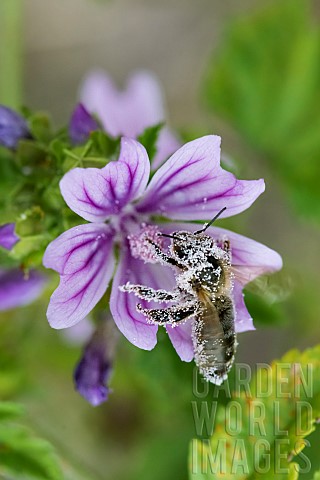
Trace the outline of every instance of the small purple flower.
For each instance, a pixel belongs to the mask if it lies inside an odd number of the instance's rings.
[[[12,149],[16,148],[20,139],[30,137],[30,132],[26,122],[23,117],[15,112],[11,109],[0,104],[0,144],[8,148]]]
[[[146,71],[137,71],[129,77],[126,87],[123,91],[119,91],[110,77],[103,72],[98,70],[88,75],[83,84],[80,94],[81,103],[92,113],[96,113],[101,120],[104,128],[108,134],[114,137],[122,136],[137,138],[147,128],[165,121],[166,117],[162,90],[155,76]],[[160,132],[157,144],[157,154],[153,161],[154,169],[180,147],[180,142],[169,128],[165,127]]]
[[[15,223],[9,223],[0,226],[0,246],[10,251],[19,240],[19,238],[15,233]]]
[[[0,311],[4,311],[18,307],[22,307],[31,303],[39,297],[43,290],[47,282],[46,278],[38,272],[34,271],[30,271],[28,275],[25,275],[20,269],[0,270]]]
[[[136,310],[136,298],[120,291],[119,286],[129,283],[147,285],[155,289],[165,288],[169,290],[174,287],[174,277],[172,269],[150,263],[144,263],[133,256],[128,237],[132,240],[141,232],[155,224],[153,219],[156,215],[161,222],[160,230],[165,233],[182,230],[196,230],[200,225],[171,223],[167,220],[205,220],[213,218],[223,207],[228,207],[221,217],[234,215],[247,209],[264,190],[264,180],[237,180],[233,174],[222,169],[220,165],[220,136],[207,136],[188,143],[181,148],[159,168],[149,183],[150,163],[144,147],[134,140],[123,137],[118,161],[108,163],[104,168],[76,168],[67,173],[60,182],[61,192],[68,206],[89,223],[72,228],[61,235],[48,246],[43,259],[44,265],[57,271],[60,275],[60,285],[52,295],[47,313],[48,319],[53,328],[64,328],[74,325],[88,314],[103,296],[114,274],[110,303],[111,313],[119,329],[134,345],[149,351],[156,345],[157,326],[148,324],[144,316]],[[225,235],[230,239],[233,262],[236,272],[234,295],[237,313],[236,327],[238,332],[253,329],[252,320],[245,307],[242,292],[243,284],[261,274],[275,271],[281,268],[281,257],[268,247],[227,230],[212,227],[206,231],[216,238]],[[193,348],[191,336],[191,326],[188,322],[175,328],[168,326],[167,331],[174,346],[181,358],[187,362],[193,359]],[[114,245],[118,245],[119,259],[116,266]],[[142,307],[157,308],[155,304],[142,302]]]
[[[99,129],[99,126],[97,122],[89,112],[85,108],[82,104],[78,104],[74,110],[71,117],[69,127],[69,136],[73,144],[76,145],[84,143],[88,138],[91,132]]]
[[[46,281],[45,277],[36,271],[31,271],[27,276],[21,269],[0,269],[0,312],[14,308],[23,306],[33,302],[43,291]],[[13,247],[19,241],[19,237],[15,233],[15,223],[10,223],[0,226],[0,246],[10,251]]]
[[[107,384],[112,370],[112,366],[107,354],[106,347],[105,337],[99,328],[92,336],[84,350],[82,357],[75,370],[74,375],[75,386],[77,391],[93,406],[97,406],[107,400],[110,391],[106,384]]]

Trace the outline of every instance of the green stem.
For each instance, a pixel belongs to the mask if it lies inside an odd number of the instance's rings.
[[[21,104],[22,84],[22,0],[0,0],[0,102],[15,108]]]

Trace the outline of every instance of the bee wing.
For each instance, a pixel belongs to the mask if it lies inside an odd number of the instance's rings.
[[[243,286],[253,281],[257,276],[257,272],[256,268],[254,272],[253,273],[250,269],[243,266],[236,265],[232,265],[231,270],[234,275],[235,280],[237,281]]]
[[[254,274],[250,272],[250,269],[242,266],[232,266],[231,269],[234,275],[235,280],[237,281],[249,291],[258,295],[262,295],[272,303],[284,301],[290,294],[293,288],[291,279],[280,272],[272,275],[272,277],[265,274],[258,278],[255,277],[257,276],[256,269]]]

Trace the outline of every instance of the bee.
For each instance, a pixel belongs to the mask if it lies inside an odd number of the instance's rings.
[[[149,323],[161,325],[168,325],[176,326],[194,317],[192,332],[195,358],[195,363],[206,380],[219,385],[226,379],[234,361],[237,344],[235,329],[235,310],[232,296],[233,284],[232,279],[230,242],[226,239],[220,242],[205,234],[206,229],[221,215],[226,206],[210,222],[205,224],[202,229],[193,233],[186,231],[179,231],[169,235],[161,233],[159,235],[170,238],[169,254],[165,253],[155,241],[147,237],[145,239],[152,251],[155,261],[164,265],[168,265],[174,268],[176,272],[176,286],[172,292],[164,290],[155,290],[146,286],[128,283],[120,287],[121,291],[134,293],[138,297],[147,301],[166,302],[171,304],[166,308],[152,309],[144,308],[138,303],[137,310],[143,314]]]

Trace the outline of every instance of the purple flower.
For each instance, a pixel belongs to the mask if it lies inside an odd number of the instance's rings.
[[[95,71],[86,78],[81,89],[80,98],[85,107],[92,113],[96,113],[101,120],[104,128],[108,134],[115,137],[122,136],[137,138],[148,127],[164,122],[166,118],[163,95],[159,84],[155,76],[146,71],[137,71],[129,77],[126,87],[123,91],[119,91],[110,77],[101,71]],[[182,145],[171,131],[166,127],[161,130],[157,144],[157,154],[153,162],[154,169]]]
[[[11,149],[15,149],[20,139],[30,137],[30,132],[28,128],[27,124],[23,117],[7,107],[0,105],[0,144],[6,147]]]
[[[87,139],[92,131],[99,129],[99,125],[93,117],[85,108],[82,104],[78,104],[74,110],[72,114],[69,126],[69,136],[73,144],[76,145],[84,143]]]
[[[93,406],[97,406],[107,400],[110,392],[106,384],[110,376],[112,369],[111,361],[108,358],[106,347],[105,337],[101,331],[98,329],[92,336],[84,350],[82,357],[75,370],[74,375],[75,386],[77,391]]]
[[[26,305],[34,301],[42,292],[46,282],[45,277],[38,272],[32,271],[27,275],[24,274],[22,270],[16,269],[4,270],[6,269],[0,269],[0,311],[3,311]],[[15,233],[15,223],[11,223],[0,226],[0,245],[10,251],[19,240],[19,238]]]
[[[10,251],[19,240],[19,238],[15,233],[15,223],[9,223],[0,226],[0,246]]]
[[[45,277],[36,271],[31,271],[27,276],[21,270],[17,269],[4,270],[0,269],[0,311],[4,311],[18,307],[24,306],[29,304],[36,300],[42,292],[47,281]]]
[[[170,290],[175,284],[172,269],[150,263],[144,263],[133,256],[128,239],[154,224],[153,217],[157,215],[162,223],[170,219],[179,220],[205,220],[213,218],[223,207],[228,207],[222,217],[234,215],[247,209],[264,190],[264,181],[237,180],[234,175],[222,169],[220,165],[220,136],[207,136],[191,142],[181,148],[159,168],[149,183],[150,165],[145,148],[133,139],[122,138],[119,161],[109,163],[103,168],[76,168],[66,174],[60,182],[61,192],[68,206],[89,223],[72,228],[61,235],[48,246],[44,256],[44,265],[57,271],[60,275],[60,285],[52,295],[47,313],[48,319],[53,328],[64,328],[74,325],[86,316],[103,296],[114,273],[110,304],[111,313],[120,331],[136,346],[150,351],[156,344],[157,326],[148,324],[144,316],[136,310],[136,298],[120,291],[119,286],[129,283],[147,285],[156,289],[165,288]],[[242,292],[243,284],[259,275],[280,269],[282,264],[280,256],[268,247],[237,234],[217,228],[212,227],[206,231],[216,237],[224,234],[230,239],[233,263],[237,271],[234,294],[237,312],[237,332],[253,329],[252,320],[245,307]],[[174,328],[168,325],[167,330],[174,347],[183,360],[190,361],[193,356],[190,322]],[[200,225],[168,223],[161,224],[160,230],[166,233],[185,229],[196,230]],[[116,265],[113,245],[119,246],[119,259]],[[153,308],[152,303],[147,304],[142,301],[143,306]]]

